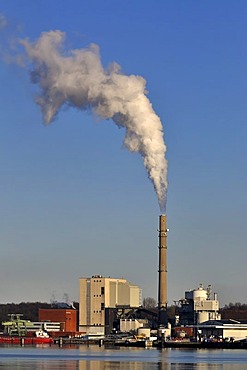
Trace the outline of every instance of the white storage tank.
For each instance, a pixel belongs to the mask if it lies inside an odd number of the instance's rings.
[[[201,287],[198,287],[200,288],[194,290],[193,293],[193,300],[196,301],[196,300],[198,301],[202,301],[207,300],[207,291]]]
[[[197,324],[199,324],[209,320],[209,313],[205,311],[201,312],[198,312],[197,320]]]

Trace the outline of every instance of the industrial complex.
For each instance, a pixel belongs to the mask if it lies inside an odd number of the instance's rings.
[[[111,341],[127,345],[136,345],[140,343],[149,343],[149,345],[158,345],[167,346],[174,341],[188,343],[192,340],[193,343],[222,342],[230,342],[243,341],[247,344],[247,320],[221,320],[220,305],[217,294],[212,292],[211,284],[204,288],[201,283],[197,288],[185,291],[184,297],[175,302],[173,316],[168,314],[167,290],[167,235],[169,230],[166,224],[166,215],[160,215],[158,232],[159,244],[158,283],[158,307],[142,307],[142,289],[124,278],[105,277],[99,274],[88,277],[79,277],[79,308],[66,304],[55,305],[51,308],[39,308],[39,321],[30,323],[29,321],[21,320],[19,315],[13,326],[13,321],[5,323],[7,334],[16,333],[31,333],[41,329],[54,338],[74,338],[95,341],[100,340]]]

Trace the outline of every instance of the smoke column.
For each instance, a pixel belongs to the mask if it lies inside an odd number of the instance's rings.
[[[31,43],[27,40],[20,40],[25,49],[28,57],[32,64],[31,79],[33,83],[38,84],[41,90],[40,95],[36,97],[36,102],[41,108],[44,120],[48,124],[52,122],[61,107],[66,105],[85,110],[90,109],[103,119],[112,119],[118,127],[126,128],[124,144],[131,152],[137,152],[141,154],[146,169],[155,189],[161,211],[165,212],[167,185],[167,162],[165,158],[166,148],[163,137],[163,129],[160,119],[155,113],[145,91],[146,81],[140,76],[131,75],[127,76],[121,73],[120,66],[114,63],[106,70],[102,66],[99,53],[99,48],[94,43],[85,49],[78,49],[65,52],[63,47],[66,34],[58,30],[43,33],[35,43]]]

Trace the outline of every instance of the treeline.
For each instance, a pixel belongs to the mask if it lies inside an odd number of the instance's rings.
[[[232,319],[239,320],[237,319],[243,320],[247,320],[247,304],[243,304],[239,302],[233,303],[232,302],[220,309],[220,311],[222,319]]]
[[[28,320],[35,322],[39,321],[38,313],[40,308],[46,309],[55,308],[64,308],[64,303],[55,302],[51,303],[33,302],[23,302],[19,303],[14,303],[0,304],[0,327],[3,321],[5,321],[9,320],[9,315],[12,314],[22,314],[21,319]],[[78,311],[79,307],[79,303],[77,302],[73,302],[73,307],[77,309]]]
[[[0,326],[3,321],[7,321],[9,318],[8,314],[23,314],[22,319],[34,322],[39,320],[38,314],[39,308],[49,309],[54,307],[59,308],[56,303],[29,302],[22,302],[20,303],[14,303],[0,304]],[[234,303],[230,303],[219,310],[221,314],[222,319],[234,319],[247,320],[247,304],[243,304],[239,302]],[[171,306],[167,308],[168,318],[170,320],[174,319],[174,318],[177,313],[177,306]],[[153,311],[157,311],[157,307],[155,307],[155,302],[147,301],[145,307],[151,309],[153,309]],[[76,302],[74,305],[76,309],[79,309],[79,304]]]
[[[54,305],[48,303],[34,302],[23,302],[18,304],[14,303],[0,304],[0,326],[2,322],[2,321],[6,321],[10,318],[9,317],[8,315],[13,314],[22,314],[21,318],[25,320],[29,320],[33,322],[38,321],[38,312],[39,308],[50,308]]]

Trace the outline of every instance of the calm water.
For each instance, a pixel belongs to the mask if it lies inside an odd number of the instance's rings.
[[[95,346],[76,346],[59,348],[55,346],[49,347],[0,347],[0,369],[37,370],[56,370],[54,369],[69,370],[114,370],[112,369],[131,370],[147,369],[156,370],[178,370],[201,369],[205,370],[210,369],[234,370],[247,369],[247,351],[243,350],[204,350],[188,349],[184,350],[178,349],[135,349],[131,348],[115,349],[106,349]]]

